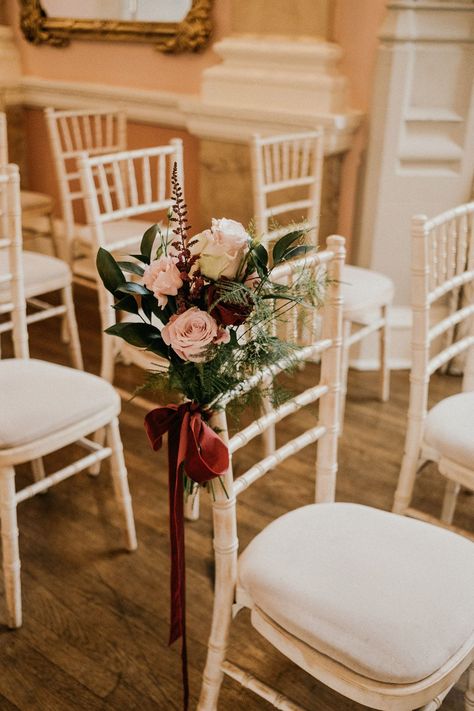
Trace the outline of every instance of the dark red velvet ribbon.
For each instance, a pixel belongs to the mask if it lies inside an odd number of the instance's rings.
[[[180,405],[171,404],[151,410],[145,417],[145,428],[152,447],[156,451],[161,448],[163,435],[168,431],[169,501],[171,559],[171,578],[170,582],[171,606],[169,644],[182,637],[182,673],[184,698],[183,705],[184,709],[188,709],[189,693],[187,659],[185,604],[185,565],[183,483],[183,467],[187,476],[198,484],[202,484],[225,473],[229,465],[229,455],[227,447],[213,429],[203,420],[201,410],[198,404],[193,402],[187,402]]]

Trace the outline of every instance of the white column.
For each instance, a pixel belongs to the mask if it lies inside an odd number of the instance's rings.
[[[408,366],[410,349],[410,218],[415,212],[432,216],[467,200],[471,196],[474,161],[474,60],[473,49],[474,5],[472,1],[438,0],[404,0],[387,4],[387,16],[381,30],[370,122],[370,135],[362,202],[361,221],[357,231],[358,243],[357,263],[385,273],[394,280],[396,288],[395,308],[393,312],[394,330],[394,366]],[[372,360],[368,350],[359,352],[359,366]]]

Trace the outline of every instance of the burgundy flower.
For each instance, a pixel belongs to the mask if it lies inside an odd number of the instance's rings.
[[[211,309],[210,313],[216,321],[224,326],[237,326],[243,324],[246,320],[251,312],[253,307],[253,303],[249,295],[247,298],[247,303],[237,304],[231,303],[227,303],[223,300],[219,300],[219,289],[213,283],[209,287],[207,295],[209,308],[217,301],[219,302]]]

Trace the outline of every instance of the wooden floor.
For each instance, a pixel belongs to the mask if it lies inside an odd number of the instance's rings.
[[[168,648],[168,534],[166,464],[164,455],[151,452],[143,431],[143,409],[124,402],[121,425],[138,532],[139,550],[131,555],[124,552],[107,465],[98,479],[81,474],[53,488],[50,492],[22,504],[19,511],[24,617],[23,629],[13,632],[0,626],[0,711],[25,711],[172,710],[181,708],[179,645]],[[386,509],[390,509],[402,454],[407,404],[408,378],[406,371],[393,373],[391,402],[378,403],[376,374],[351,372],[344,433],[341,441],[338,499],[358,502]],[[233,629],[229,658],[245,667],[251,661],[256,674],[310,710],[352,711],[363,708],[335,694],[289,663],[254,634],[245,611],[239,615]],[[197,701],[211,613],[213,571],[209,506],[204,502],[200,522],[187,525],[187,574],[189,649],[192,709]],[[240,503],[240,538],[242,546],[274,515],[312,501],[314,449],[309,448],[247,492]],[[94,293],[78,289],[77,309],[87,370],[98,371],[99,330]],[[31,356],[67,363],[67,351],[59,340],[59,325],[51,321],[31,328]],[[222,711],[256,711],[271,708],[263,701],[226,679],[219,704]],[[425,471],[417,486],[417,504],[433,515],[439,512],[443,490],[441,478],[431,469]],[[474,498],[462,493],[455,522],[473,530]],[[142,373],[132,367],[118,366],[117,385],[130,390],[141,381]],[[455,392],[459,385],[457,377],[437,377],[434,388],[438,396]],[[463,710],[462,689],[454,688],[442,706],[445,711]],[[250,447],[236,464],[240,468],[253,457]],[[19,486],[30,478],[25,467],[18,474]],[[315,375],[310,369],[296,377],[302,383]],[[51,465],[64,460],[68,453],[51,458]]]

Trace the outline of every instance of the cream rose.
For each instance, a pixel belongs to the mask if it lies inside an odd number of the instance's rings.
[[[218,220],[213,218],[211,229],[203,232],[192,239],[198,241],[192,247],[192,253],[200,253],[199,267],[203,276],[216,280],[222,277],[235,278],[243,258],[249,250],[250,237],[241,223],[224,218]]]
[[[161,308],[167,305],[168,296],[176,296],[178,290],[183,284],[180,274],[173,257],[167,256],[162,256],[152,262],[144,269],[143,280],[144,285],[153,292]]]
[[[172,316],[161,332],[162,340],[173,349],[179,357],[186,361],[199,362],[205,361],[204,351],[212,343],[216,344],[225,343],[230,340],[230,335],[225,329],[219,328],[214,318],[208,313],[195,306],[180,314]]]

